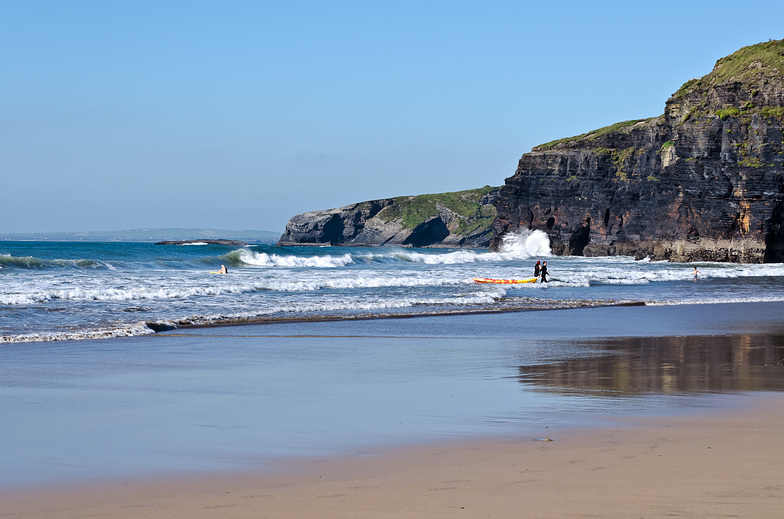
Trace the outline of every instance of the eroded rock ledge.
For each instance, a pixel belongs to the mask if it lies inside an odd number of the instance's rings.
[[[398,197],[362,202],[335,209],[308,212],[292,217],[278,243],[282,246],[327,245],[358,246],[446,247],[451,248],[487,248],[492,236],[491,224],[496,214],[495,208],[491,203],[498,189],[486,186],[480,189],[440,194]]]
[[[522,228],[543,230],[550,236],[553,253],[591,256],[621,255],[678,261],[784,262],[784,39],[746,47],[718,61],[711,74],[688,82],[666,102],[664,115],[647,120],[629,121],[582,135],[538,146],[520,159],[516,173],[506,180],[494,202],[499,214],[493,223],[494,236],[490,248],[498,248],[504,235]]]

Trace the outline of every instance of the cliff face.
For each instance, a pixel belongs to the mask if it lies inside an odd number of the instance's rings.
[[[593,256],[618,254],[678,261],[710,260],[744,262],[784,262],[784,39],[747,47],[717,62],[713,71],[705,77],[689,81],[666,102],[664,115],[655,118],[621,123],[583,135],[538,146],[521,158],[515,175],[507,179],[494,202],[499,214],[493,224],[494,237],[490,246],[497,249],[503,235],[521,228],[544,230],[550,237],[553,253]]]
[[[294,216],[288,223],[277,245],[321,245],[366,246],[394,245],[408,247],[426,247],[487,248],[492,236],[491,224],[497,212],[491,202],[498,189],[487,186],[480,189],[450,193],[390,198],[364,202],[326,211],[313,211]]]

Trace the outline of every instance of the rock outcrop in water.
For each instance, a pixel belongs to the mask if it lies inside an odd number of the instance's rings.
[[[238,240],[216,239],[195,239],[193,240],[168,240],[155,243],[154,245],[191,245],[202,244],[213,245],[236,246],[243,247],[247,245],[246,243]]]
[[[494,204],[498,211],[491,248],[498,248],[504,235],[522,228],[543,230],[549,235],[553,253],[590,256],[623,255],[680,261],[784,262],[784,39],[746,47],[718,61],[710,74],[688,82],[666,102],[664,115],[655,118],[621,123],[585,134],[538,146],[521,158],[516,172],[500,190]]]
[[[487,248],[492,236],[492,223],[497,211],[491,203],[498,189],[487,186],[480,189],[440,194],[400,197],[363,202],[336,209],[308,212],[292,217],[278,243],[283,246],[307,245],[374,246],[391,245],[411,247]]]

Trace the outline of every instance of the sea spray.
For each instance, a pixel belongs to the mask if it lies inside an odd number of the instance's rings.
[[[545,232],[538,230],[533,230],[523,229],[517,232],[504,235],[502,239],[501,252],[507,254],[514,255],[521,258],[551,256],[550,240]]]

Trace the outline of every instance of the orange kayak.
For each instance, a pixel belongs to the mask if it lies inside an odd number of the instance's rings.
[[[535,277],[527,279],[504,279],[482,278],[477,278],[472,279],[477,283],[483,283],[506,284],[534,283],[539,279]]]

